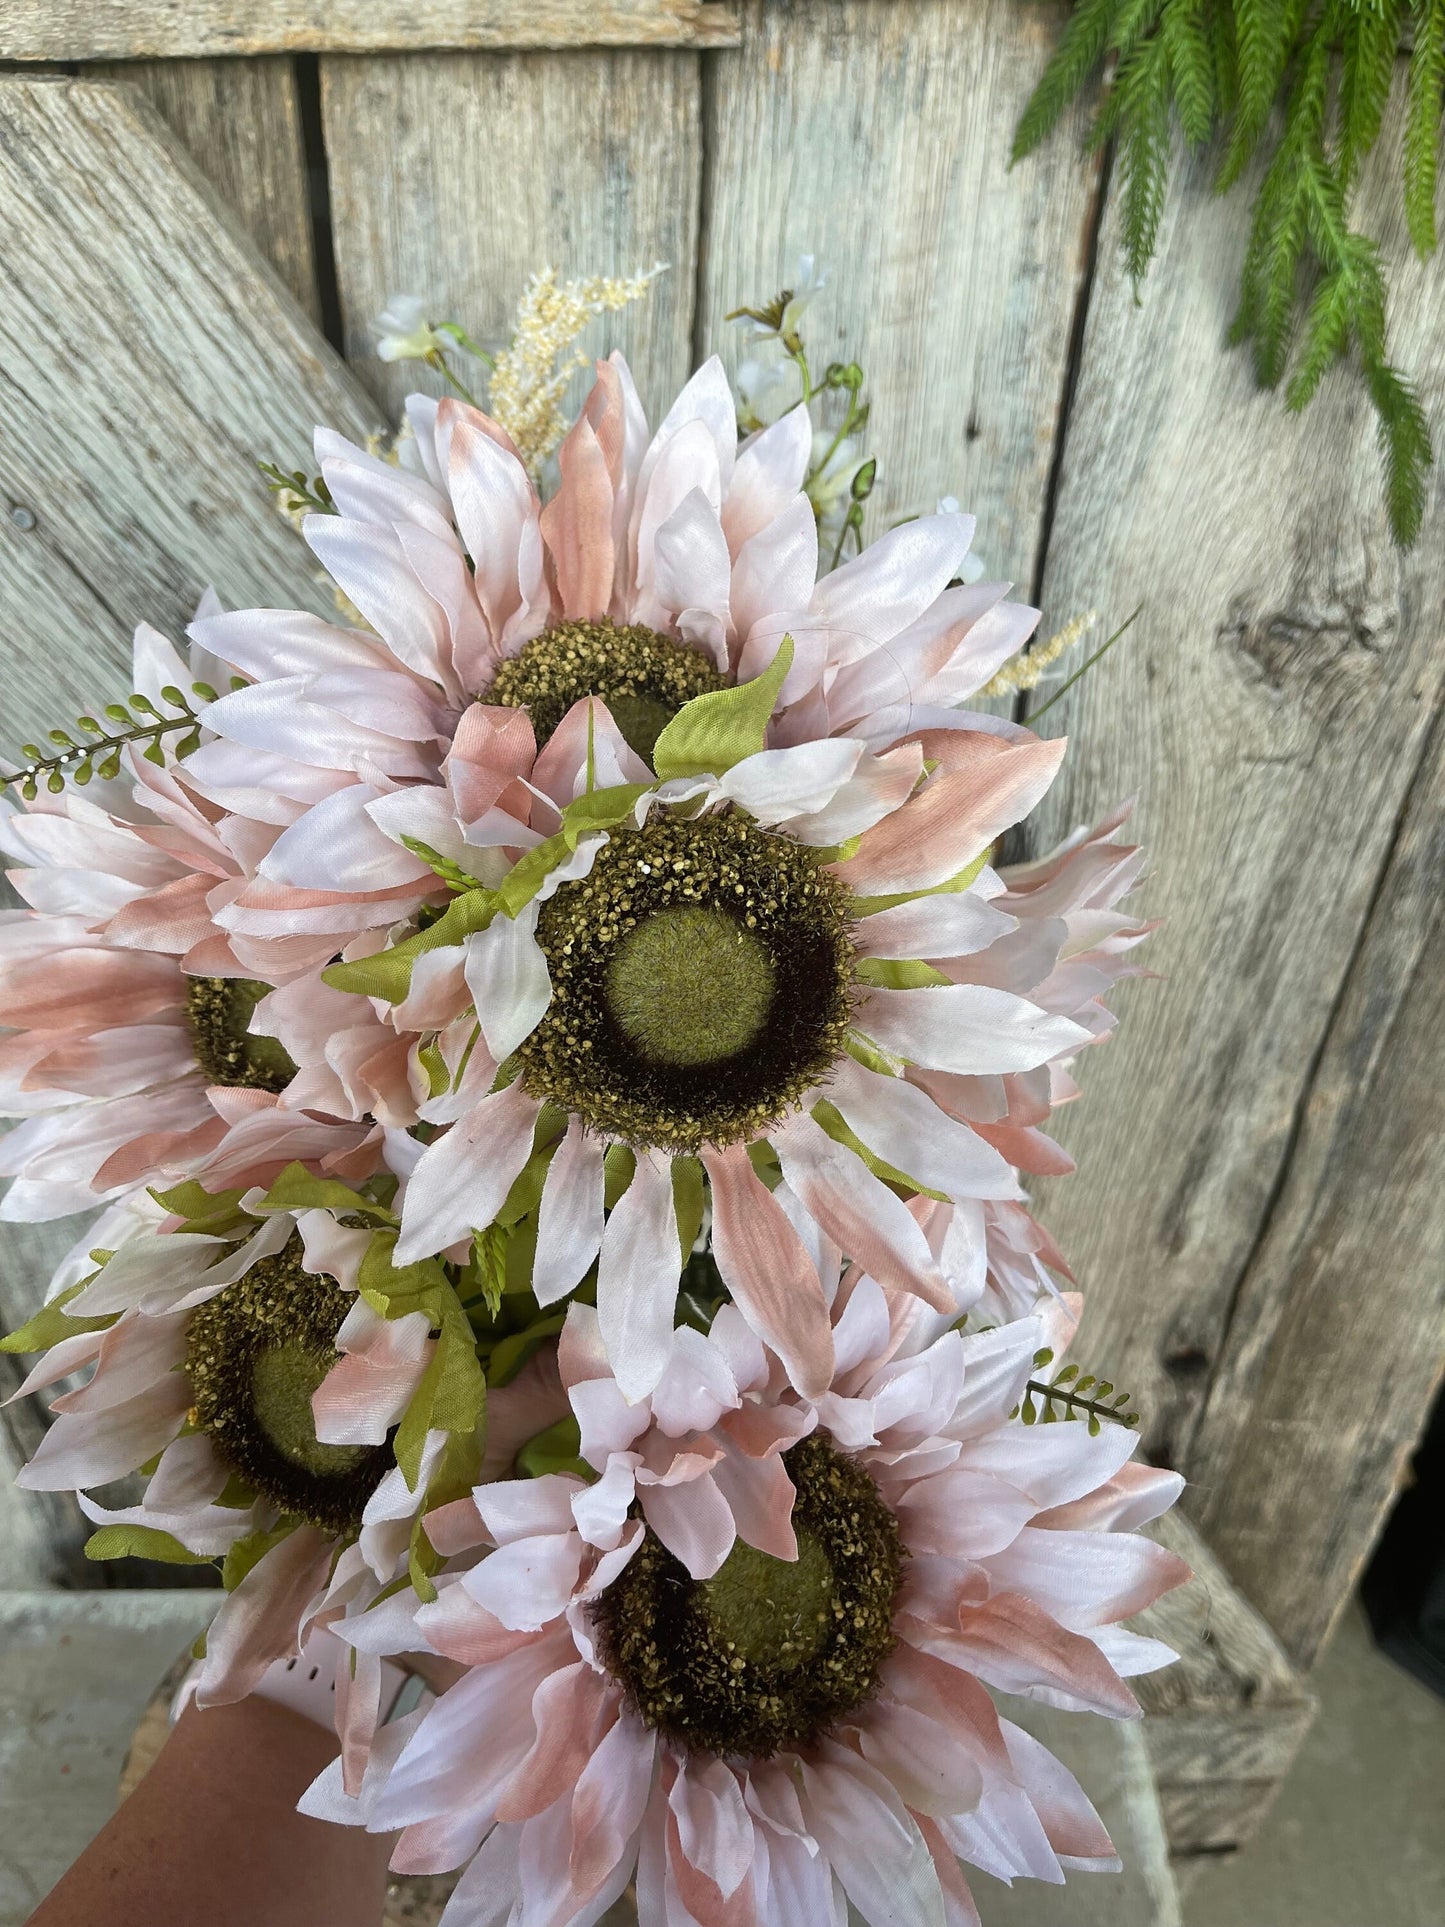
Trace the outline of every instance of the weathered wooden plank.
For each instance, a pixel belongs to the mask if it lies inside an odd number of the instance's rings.
[[[1136,629],[1046,720],[1045,733],[1069,733],[1074,749],[1042,816],[1041,841],[1133,790],[1143,791],[1137,823],[1152,857],[1147,908],[1167,920],[1145,959],[1164,981],[1130,990],[1121,1040],[1082,1062],[1087,1096],[1060,1128],[1082,1175],[1040,1188],[1040,1204],[1090,1299],[1089,1349],[1140,1401],[1152,1450],[1193,1474],[1195,1435],[1212,1386],[1234,1383],[1236,1295],[1250,1276],[1261,1298],[1285,1283],[1282,1246],[1262,1272],[1255,1256],[1302,1124],[1315,1143],[1308,1079],[1351,965],[1445,677],[1438,618],[1445,578],[1438,499],[1411,556],[1392,549],[1382,513],[1374,423],[1357,379],[1341,370],[1301,419],[1255,389],[1246,359],[1221,353],[1242,237],[1234,204],[1219,201],[1203,164],[1183,174],[1166,206],[1159,259],[1138,309],[1118,255],[1116,206],[1106,219],[1043,586],[1051,613],[1096,603],[1116,620],[1144,604]],[[1391,1362],[1432,1343],[1404,1311],[1424,1254],[1414,1227],[1370,1269],[1398,1268],[1395,1295],[1380,1299],[1378,1277],[1336,1268],[1299,1281],[1299,1319],[1286,1320],[1290,1343],[1301,1339],[1305,1305],[1332,1294],[1357,1306],[1353,1355],[1319,1344],[1289,1382],[1318,1422],[1329,1400],[1333,1430],[1355,1368],[1376,1343]],[[1304,1488],[1252,1398],[1220,1403],[1205,1478],[1184,1500],[1219,1528],[1233,1518],[1230,1558],[1257,1528],[1266,1491]],[[1393,346],[1428,396],[1445,380],[1445,313],[1400,233],[1392,122],[1361,192],[1360,224],[1383,237],[1393,269]],[[1341,1587],[1348,1564],[1330,1546],[1339,1494],[1319,1459],[1307,1518],[1273,1508],[1273,1559],[1300,1605],[1313,1587]],[[1374,1438],[1408,1436],[1421,1416],[1428,1370],[1405,1373],[1394,1419],[1370,1418]],[[1402,1172],[1388,1223],[1438,1222],[1438,1200]],[[1441,1046],[1426,1020],[1414,1031],[1420,1105]],[[1379,1131],[1390,1113],[1383,1083],[1378,1108],[1357,1121]],[[1283,1596],[1255,1583],[1253,1596],[1273,1614]],[[1405,988],[1386,971],[1376,979],[1386,998]],[[1381,1315],[1407,1321],[1384,1334]]]
[[[748,352],[739,329],[723,321],[729,310],[766,299],[791,280],[799,254],[813,253],[830,269],[831,282],[806,319],[816,371],[835,358],[860,360],[874,406],[868,446],[881,460],[872,516],[877,529],[950,493],[979,516],[978,548],[991,569],[1031,584],[1076,300],[1086,259],[1095,182],[1077,162],[1008,173],[1006,159],[1013,127],[1060,29],[1064,9],[987,0],[748,0],[740,49],[710,61],[699,346],[723,349],[732,367]]]
[[[424,293],[436,318],[457,318],[487,346],[504,341],[518,296],[529,273],[549,264],[565,275],[635,274],[661,261],[672,264],[643,301],[595,326],[590,345],[623,347],[650,404],[666,401],[687,376],[690,353],[700,154],[698,59],[693,54],[660,52],[419,56],[404,61],[333,59],[323,61],[323,111],[332,190],[334,242],[348,356],[376,395],[396,413],[406,393],[420,387],[440,392],[439,379],[416,364],[385,365],[374,356],[371,325],[392,292]]]
[[[1302,1664],[1312,1664],[1358,1577],[1430,1406],[1445,1352],[1445,1114],[1441,1105],[1441,1040],[1445,1033],[1445,724],[1437,720],[1429,752],[1411,792],[1382,890],[1304,1103],[1299,1137],[1281,1193],[1242,1281],[1222,1370],[1215,1376],[1192,1454],[1201,1480],[1200,1513],[1220,1554]]]
[[[105,1584],[101,1569],[84,1560],[83,1547],[92,1530],[71,1494],[22,1492],[11,1484],[15,1471],[30,1457],[43,1436],[49,1418],[39,1400],[31,1399],[0,1405],[0,1577],[0,1589]],[[37,1224],[0,1223],[0,1328],[16,1330],[41,1306],[52,1270],[81,1233],[83,1219]],[[23,1381],[32,1360],[0,1353],[0,1401],[9,1399]]]
[[[306,162],[294,63],[285,57],[242,60],[170,59],[97,65],[85,77],[123,80],[139,86],[212,185],[237,214],[255,243],[312,320],[320,318]]]
[[[363,434],[375,419],[372,406],[136,91],[87,80],[36,79],[0,77],[0,201],[8,209],[0,324],[5,433],[0,448],[0,662],[6,694],[5,739],[12,743],[124,685],[132,626],[143,617],[177,634],[208,581],[230,602],[325,602],[306,550],[276,514],[253,465],[259,456],[305,461],[315,419]]]
[[[1238,1590],[1214,1554],[1182,1516],[1174,1512],[1150,1528],[1151,1535],[1187,1561],[1195,1577],[1134,1620],[1136,1629],[1169,1644],[1180,1656],[1174,1665],[1132,1682],[1145,1714],[1144,1737],[1163,1808],[1171,1850],[1178,1856],[1217,1847],[1226,1836],[1232,1847],[1250,1836],[1288,1770],[1315,1716],[1315,1701],[1269,1627]],[[1207,1804],[1207,1818],[1197,1798],[1202,1792]]]
[[[135,91],[95,82],[10,77],[0,78],[0,199],[8,211],[0,301],[0,369],[5,417],[0,469],[0,685],[4,685],[6,747],[126,687],[131,629],[143,617],[177,634],[207,581],[231,601],[323,601],[307,552],[275,514],[253,465],[257,454],[304,460],[312,421],[321,417],[362,433],[373,419],[369,404],[176,144]],[[12,1329],[35,1308],[55,1260],[82,1229],[71,1224],[0,1227],[0,1321]],[[71,1501],[34,1498],[26,1503],[45,1531],[47,1578],[74,1582],[87,1529]],[[24,1457],[44,1420],[32,1403],[4,1413],[10,1451]],[[3,1359],[0,1384],[13,1388],[18,1360]]]
[[[713,46],[732,44],[737,34],[732,9],[716,0],[418,0],[418,4],[377,4],[377,0],[256,0],[240,9],[230,0],[7,0],[0,17],[0,59],[21,62],[231,56],[307,51],[370,52],[435,49],[524,48],[600,45]]]

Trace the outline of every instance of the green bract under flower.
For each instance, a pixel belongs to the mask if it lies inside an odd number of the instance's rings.
[[[783,1746],[809,1743],[870,1698],[895,1640],[891,1622],[904,1558],[898,1526],[863,1466],[816,1433],[791,1449],[784,1460],[798,1492],[792,1516],[800,1553],[796,1561],[774,1559],[739,1540],[717,1575],[696,1582],[650,1531],[618,1579],[601,1595],[594,1610],[600,1654],[644,1722],[692,1750],[752,1758],[769,1756]]]
[[[303,1270],[299,1240],[293,1240],[280,1254],[260,1259],[244,1277],[195,1309],[188,1326],[186,1368],[193,1389],[193,1421],[211,1437],[219,1455],[245,1483],[283,1513],[332,1532],[344,1532],[358,1525],[367,1500],[392,1462],[386,1446],[325,1444],[316,1439],[310,1397],[338,1361],[334,1337],[354,1300],[330,1278]]]
[[[296,1074],[296,1065],[278,1039],[250,1033],[247,1027],[257,1004],[272,989],[268,983],[238,978],[195,977],[188,981],[186,1004],[197,1060],[209,1083],[235,1088],[256,1088],[279,1094]]]
[[[536,933],[552,979],[547,1014],[517,1051],[528,1091],[574,1112],[600,1133],[642,1146],[690,1152],[705,1142],[724,1146],[758,1134],[796,1105],[843,1051],[851,1015],[852,949],[849,937],[849,895],[808,847],[733,813],[691,819],[657,811],[642,825],[616,829],[584,879],[563,885],[542,908]]]
[[[479,698],[485,703],[528,709],[538,749],[544,746],[575,703],[591,695],[604,701],[627,744],[650,764],[658,735],[684,705],[699,695],[727,687],[730,681],[701,651],[642,626],[620,626],[604,619],[597,622],[566,622],[544,631],[501,665],[490,687]]]

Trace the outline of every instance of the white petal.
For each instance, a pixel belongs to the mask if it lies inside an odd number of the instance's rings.
[[[1003,1156],[968,1126],[949,1116],[925,1093],[902,1079],[876,1073],[846,1058],[836,1066],[826,1093],[864,1145],[924,1189],[942,1192],[948,1198],[1016,1199],[1023,1196],[1013,1171]]]
[[[604,1147],[574,1115],[549,1166],[540,1203],[532,1286],[539,1305],[548,1306],[575,1288],[598,1255],[604,1227],[603,1180]]]
[[[487,928],[465,939],[465,975],[488,1048],[499,1065],[531,1034],[547,1010],[553,992],[546,959],[535,935],[540,905],[535,899],[513,918],[499,912]]]
[[[857,1017],[858,1030],[887,1051],[922,1066],[967,1075],[1009,1074],[1029,1070],[1082,1046],[1091,1033],[1069,1019],[1049,1014],[1024,999],[994,988],[971,985],[947,985],[895,991],[873,990]]]
[[[633,1180],[610,1216],[602,1241],[597,1288],[598,1318],[613,1373],[629,1402],[645,1397],[657,1386],[671,1355],[675,1306],[681,1269],[669,1157],[653,1150],[640,1153]]]

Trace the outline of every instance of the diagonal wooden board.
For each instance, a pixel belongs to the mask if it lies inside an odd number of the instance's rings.
[[[1079,1347],[1137,1397],[1153,1449],[1188,1472],[1206,1480],[1185,1502],[1210,1522],[1225,1560],[1258,1534],[1259,1560],[1236,1575],[1267,1609],[1287,1648],[1307,1656],[1369,1541],[1392,1465],[1420,1425],[1441,1333],[1428,1328],[1440,1234],[1438,1179],[1413,1158],[1388,1171],[1363,1139],[1333,1139],[1341,1082],[1321,1085],[1315,1060],[1328,1047],[1336,1081],[1358,1076],[1361,1063],[1327,1036],[1364,932],[1389,911],[1375,896],[1445,685],[1439,611],[1445,598],[1445,519],[1438,487],[1416,550],[1402,558],[1385,529],[1374,423],[1357,377],[1340,369],[1301,418],[1256,389],[1245,357],[1221,353],[1244,236],[1235,202],[1219,200],[1204,164],[1181,172],[1165,211],[1160,254],[1138,310],[1119,257],[1117,205],[1107,214],[1067,439],[1043,596],[1052,608],[1098,605],[1111,623],[1144,605],[1135,631],[1046,718],[1044,734],[1071,736],[1073,750],[1042,814],[1041,841],[1134,790],[1153,872],[1140,901],[1166,921],[1142,958],[1163,980],[1126,989],[1120,1039],[1080,1060],[1086,1099],[1060,1121],[1081,1173],[1039,1188],[1045,1217],[1076,1264],[1089,1309]],[[1361,191],[1358,222],[1383,238],[1393,278],[1393,349],[1428,397],[1445,385],[1445,311],[1402,236],[1393,163],[1401,102],[1399,91]],[[1363,1162],[1391,1187],[1391,1212],[1362,1208],[1377,1233],[1368,1253],[1323,1199],[1310,1206],[1300,1158]],[[1421,1062],[1348,1121],[1379,1136],[1393,1099],[1418,1108],[1390,1124],[1396,1145],[1430,1129],[1427,1103],[1440,1075],[1440,1034],[1423,1013],[1409,1031]],[[1364,1451],[1374,1467],[1363,1504],[1340,1489],[1348,1469],[1331,1447],[1313,1464],[1323,1479],[1299,1510],[1255,1510],[1307,1469],[1297,1447],[1312,1427]],[[1411,987],[1408,966],[1375,970],[1377,1036]],[[1329,1313],[1343,1353],[1316,1344],[1307,1307],[1350,1294],[1353,1311]],[[1277,1330],[1277,1356],[1264,1378],[1237,1350]],[[1397,1260],[1411,1269],[1382,1301],[1366,1271]],[[1317,1241],[1327,1227],[1351,1262],[1323,1264]],[[1412,1230],[1397,1248],[1389,1224],[1402,1219]],[[1290,1229],[1274,1234],[1283,1195]],[[1384,1395],[1399,1361],[1398,1399]],[[1267,1585],[1264,1566],[1292,1576]]]
[[[178,144],[135,90],[92,81],[0,76],[0,203],[7,209],[0,282],[0,671],[5,749],[127,689],[131,630],[142,618],[178,637],[203,587],[212,582],[229,603],[327,605],[306,549],[276,513],[254,463],[259,455],[303,464],[316,420],[363,435],[380,417]],[[79,1219],[38,1226],[0,1225],[0,1323],[12,1329],[40,1302],[52,1265],[83,1229]],[[86,1529],[70,1502],[26,1498],[58,1570],[69,1567]],[[16,1406],[3,1415],[12,1455],[33,1447],[39,1412]],[[18,1383],[17,1360],[0,1359],[0,1387]]]
[[[229,602],[325,604],[305,548],[275,512],[254,463],[265,456],[296,466],[309,460],[310,429],[318,419],[360,436],[379,423],[377,412],[176,141],[134,90],[85,80],[34,79],[0,76],[0,199],[7,211],[0,290],[0,382],[6,424],[0,454],[0,620],[7,741],[74,715],[74,705],[113,695],[124,683],[132,626],[143,618],[176,635],[208,582]]]
[[[1445,1116],[1441,1103],[1441,1041],[1445,1029],[1445,718],[1437,718],[1430,749],[1407,804],[1378,899],[1315,1073],[1285,1184],[1237,1295],[1228,1358],[1213,1384],[1194,1447],[1200,1517],[1229,1569],[1306,1666],[1313,1663],[1353,1589],[1391,1500],[1407,1476],[1406,1458],[1439,1382],[1445,1351]]]
[[[434,318],[459,320],[485,347],[496,348],[509,336],[515,305],[529,274],[550,265],[565,277],[630,276],[667,263],[644,299],[593,324],[584,340],[590,352],[624,349],[655,419],[690,373],[700,168],[699,57],[687,52],[596,50],[540,54],[428,55],[397,59],[323,59],[322,87],[336,263],[348,359],[393,413],[416,387],[443,393],[440,379],[415,363],[387,364],[375,357],[373,322],[393,291],[424,295]]]
[[[867,445],[880,459],[870,525],[873,534],[951,494],[978,517],[977,549],[992,574],[1013,578],[1027,600],[1037,560],[1050,464],[1093,213],[1095,174],[1071,157],[1045,170],[1007,171],[1011,133],[1063,24],[1064,8],[991,0],[960,6],[933,0],[835,0],[826,5],[747,0],[740,48],[709,57],[697,350],[721,349],[732,368],[750,352],[741,328],[723,317],[792,285],[799,255],[812,252],[829,271],[828,286],[804,320],[816,378],[832,359],[860,361],[873,405]],[[1072,120],[1059,134],[1061,155],[1081,130]]]
[[[411,0],[255,0],[241,8],[232,0],[8,0],[0,13],[0,60],[25,61],[235,56],[305,51],[377,52],[453,48],[546,47],[596,45],[712,46],[730,43],[737,36],[734,14],[717,0]]]
[[[320,313],[311,210],[295,60],[283,56],[243,59],[177,59],[99,63],[87,71],[87,77],[125,82],[141,90],[310,317],[317,321]]]

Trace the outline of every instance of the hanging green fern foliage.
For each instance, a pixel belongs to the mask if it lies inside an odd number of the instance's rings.
[[[1105,1420],[1133,1430],[1140,1425],[1140,1414],[1132,1408],[1132,1395],[1117,1391],[1111,1382],[1083,1372],[1078,1364],[1065,1365],[1048,1380],[1030,1378],[1026,1383],[1023,1400],[1014,1413],[1026,1425],[1073,1420],[1085,1420],[1091,1436],[1098,1436]],[[1055,1359],[1053,1349],[1045,1347],[1035,1354],[1034,1368],[1046,1368]]]
[[[1259,384],[1284,388],[1288,408],[1304,409],[1334,362],[1353,356],[1377,416],[1388,515],[1395,541],[1408,548],[1418,535],[1433,456],[1427,421],[1412,383],[1388,360],[1385,275],[1376,242],[1350,225],[1350,202],[1365,158],[1378,140],[1392,85],[1406,88],[1402,192],[1409,233],[1422,259],[1437,247],[1436,197],[1445,92],[1445,0],[1079,0],[1022,117],[1012,151],[1016,162],[1041,144],[1097,70],[1109,71],[1092,130],[1093,144],[1113,143],[1121,197],[1121,238],[1135,283],[1144,278],[1157,247],[1176,120],[1191,147],[1221,137],[1220,191],[1233,187],[1258,152],[1266,159],[1254,206],[1231,342],[1248,345]]]

